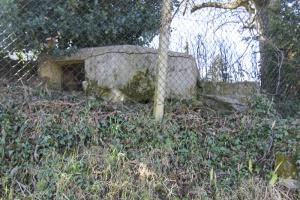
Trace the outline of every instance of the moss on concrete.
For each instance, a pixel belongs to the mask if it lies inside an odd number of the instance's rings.
[[[282,153],[278,153],[275,158],[275,168],[279,167],[278,168],[277,172],[276,172],[279,177],[286,178],[296,178],[297,174],[296,156],[286,155],[285,155]]]
[[[132,78],[126,85],[119,89],[120,93],[122,93],[123,94],[120,96],[125,96],[130,99],[134,99],[135,101],[142,102],[147,102],[149,101],[153,98],[155,90],[155,80],[154,76],[150,74],[148,70],[144,70],[146,71],[137,71],[135,75]],[[100,98],[117,98],[113,88],[111,88],[103,86],[99,86],[97,82],[95,81],[88,81],[88,85],[86,89],[87,96],[88,95],[93,95]]]
[[[93,95],[97,97],[104,98],[111,96],[111,89],[107,87],[101,86],[98,85],[96,81],[88,81],[88,85],[86,91],[87,94],[89,95]]]
[[[139,102],[146,102],[152,100],[155,92],[155,78],[154,76],[150,74],[148,70],[144,70],[146,71],[137,71],[135,75],[132,78],[127,85],[121,88],[120,91],[129,98]]]

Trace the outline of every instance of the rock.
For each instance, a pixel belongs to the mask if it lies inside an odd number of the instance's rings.
[[[237,82],[231,83],[223,82],[199,81],[198,86],[198,96],[207,106],[216,111],[222,114],[229,114],[233,112],[242,112],[246,111],[249,107],[250,98],[254,95],[259,93],[260,88],[258,82]]]
[[[297,174],[296,155],[286,155],[282,153],[277,153],[275,157],[275,170],[277,167],[277,171],[276,172],[279,177],[287,179],[288,178],[296,178]]]
[[[203,95],[202,94],[201,99],[205,105],[206,105],[212,109],[221,113],[225,114],[235,112],[243,112],[247,110],[248,109],[248,105],[244,103],[243,103],[238,99],[234,97],[227,96],[211,95]]]
[[[279,179],[278,184],[279,185],[283,186],[289,189],[298,189],[298,181],[294,179],[289,178],[287,179]]]

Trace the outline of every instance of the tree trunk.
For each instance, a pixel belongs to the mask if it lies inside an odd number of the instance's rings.
[[[154,106],[154,110],[155,120],[159,122],[163,119],[164,111],[164,106],[167,89],[166,87],[167,85],[166,81],[167,77],[168,61],[168,51],[169,47],[170,31],[170,27],[172,15],[172,8],[171,10],[172,1],[170,0],[163,0],[162,14],[160,32],[159,44],[158,55],[158,63],[157,78],[155,95]]]
[[[278,60],[272,61],[272,58],[276,51],[274,47],[272,47],[272,42],[270,39],[270,13],[271,9],[275,9],[278,6],[280,6],[280,0],[270,0],[270,2],[266,1],[267,2],[263,4],[261,0],[257,0],[253,3],[255,4],[257,29],[259,36],[260,61],[260,69],[261,89],[268,93],[274,94],[278,93],[277,92],[276,84],[280,82],[280,77],[278,77],[278,74],[274,74],[277,70],[274,69],[279,65]],[[270,70],[270,66],[274,66],[271,68]]]

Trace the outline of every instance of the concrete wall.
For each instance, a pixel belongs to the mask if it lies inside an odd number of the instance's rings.
[[[260,88],[259,83],[255,82],[246,82],[248,81],[242,82],[236,82],[232,83],[220,82],[204,81],[200,83],[201,87],[201,88],[200,92],[204,94],[216,95],[225,96],[250,96],[259,93]]]
[[[40,78],[47,81],[47,83],[51,88],[60,89],[62,88],[62,81],[63,73],[62,66],[51,60],[44,60],[39,63],[39,69],[38,71]]]

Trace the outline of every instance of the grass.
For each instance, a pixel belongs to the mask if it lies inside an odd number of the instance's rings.
[[[93,99],[88,99],[79,95],[60,96],[38,89],[11,87],[3,87],[0,100],[0,181],[0,199],[206,199],[297,199],[297,191],[288,189],[278,184],[273,185],[269,184],[274,167],[274,156],[276,152],[294,154],[297,148],[299,124],[294,123],[295,119],[284,119],[278,115],[266,98],[258,97],[251,102],[251,109],[243,114],[233,113],[229,115],[220,116],[218,113],[196,101],[184,102],[169,102],[166,107],[167,113],[163,122],[158,125],[152,118],[151,105],[123,104],[114,104]]]

